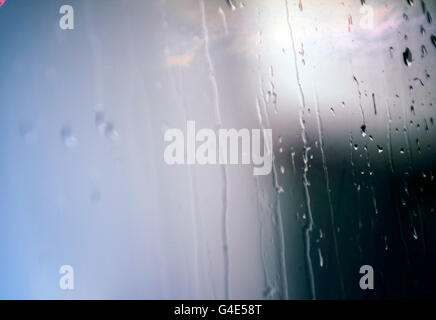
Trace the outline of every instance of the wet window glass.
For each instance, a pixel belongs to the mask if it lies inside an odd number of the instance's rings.
[[[436,2],[429,0],[374,1],[277,0],[84,1],[0,1],[0,268],[0,298],[149,299],[357,299],[434,298],[436,294],[436,198],[435,163],[436,141],[435,112]]]

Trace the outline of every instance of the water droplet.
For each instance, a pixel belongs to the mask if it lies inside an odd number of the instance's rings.
[[[229,5],[227,6],[233,10],[236,10],[236,6],[234,4],[232,0],[226,0],[226,4]]]
[[[403,51],[403,55],[404,63],[407,65],[405,66],[410,66],[412,63],[412,54],[410,50],[408,49],[410,48],[406,48],[404,52]]]
[[[78,141],[76,137],[73,134],[71,127],[67,126],[64,126],[61,130],[61,137],[64,144],[69,148],[73,148],[77,145]]]
[[[416,241],[418,239],[418,235],[415,227],[413,227],[413,237]]]
[[[360,126],[362,136],[365,137],[366,135],[366,125],[364,124],[362,124],[361,127]]]
[[[422,24],[420,27],[420,32],[423,36],[426,32],[426,30]]]
[[[95,124],[99,132],[103,134],[105,132],[106,126],[105,119],[105,115],[103,111],[97,111],[95,115]]]
[[[432,17],[429,11],[427,11],[426,15],[428,23],[431,24],[432,24]]]
[[[119,139],[119,135],[115,128],[113,124],[109,122],[109,123],[106,124],[105,134],[107,138],[113,142],[115,142]]]
[[[322,269],[322,266],[323,268],[324,262],[321,250],[322,249],[318,248],[319,260],[319,264]]]
[[[421,56],[423,59],[426,55],[427,57],[428,52],[424,44],[423,46],[422,44],[421,49]]]
[[[421,0],[421,4],[422,12],[425,14],[427,10],[426,9],[426,5],[424,1],[425,0]]]

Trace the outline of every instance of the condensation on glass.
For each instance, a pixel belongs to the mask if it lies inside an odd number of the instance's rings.
[[[132,1],[81,1],[74,3],[75,29],[66,31],[59,28],[61,1],[10,3],[0,20],[0,212],[0,297],[29,298],[313,299],[339,298],[352,299],[434,297],[436,260],[435,165],[435,26],[436,2],[428,0],[340,1],[302,0],[222,0]],[[273,165],[271,175],[254,176],[250,165],[167,165],[163,160],[165,131],[172,127],[184,130],[191,119],[198,128],[273,129]],[[75,289],[69,293],[58,289],[59,266],[72,265],[75,271]],[[360,267],[367,264],[374,268],[374,290],[362,290],[359,285]]]

